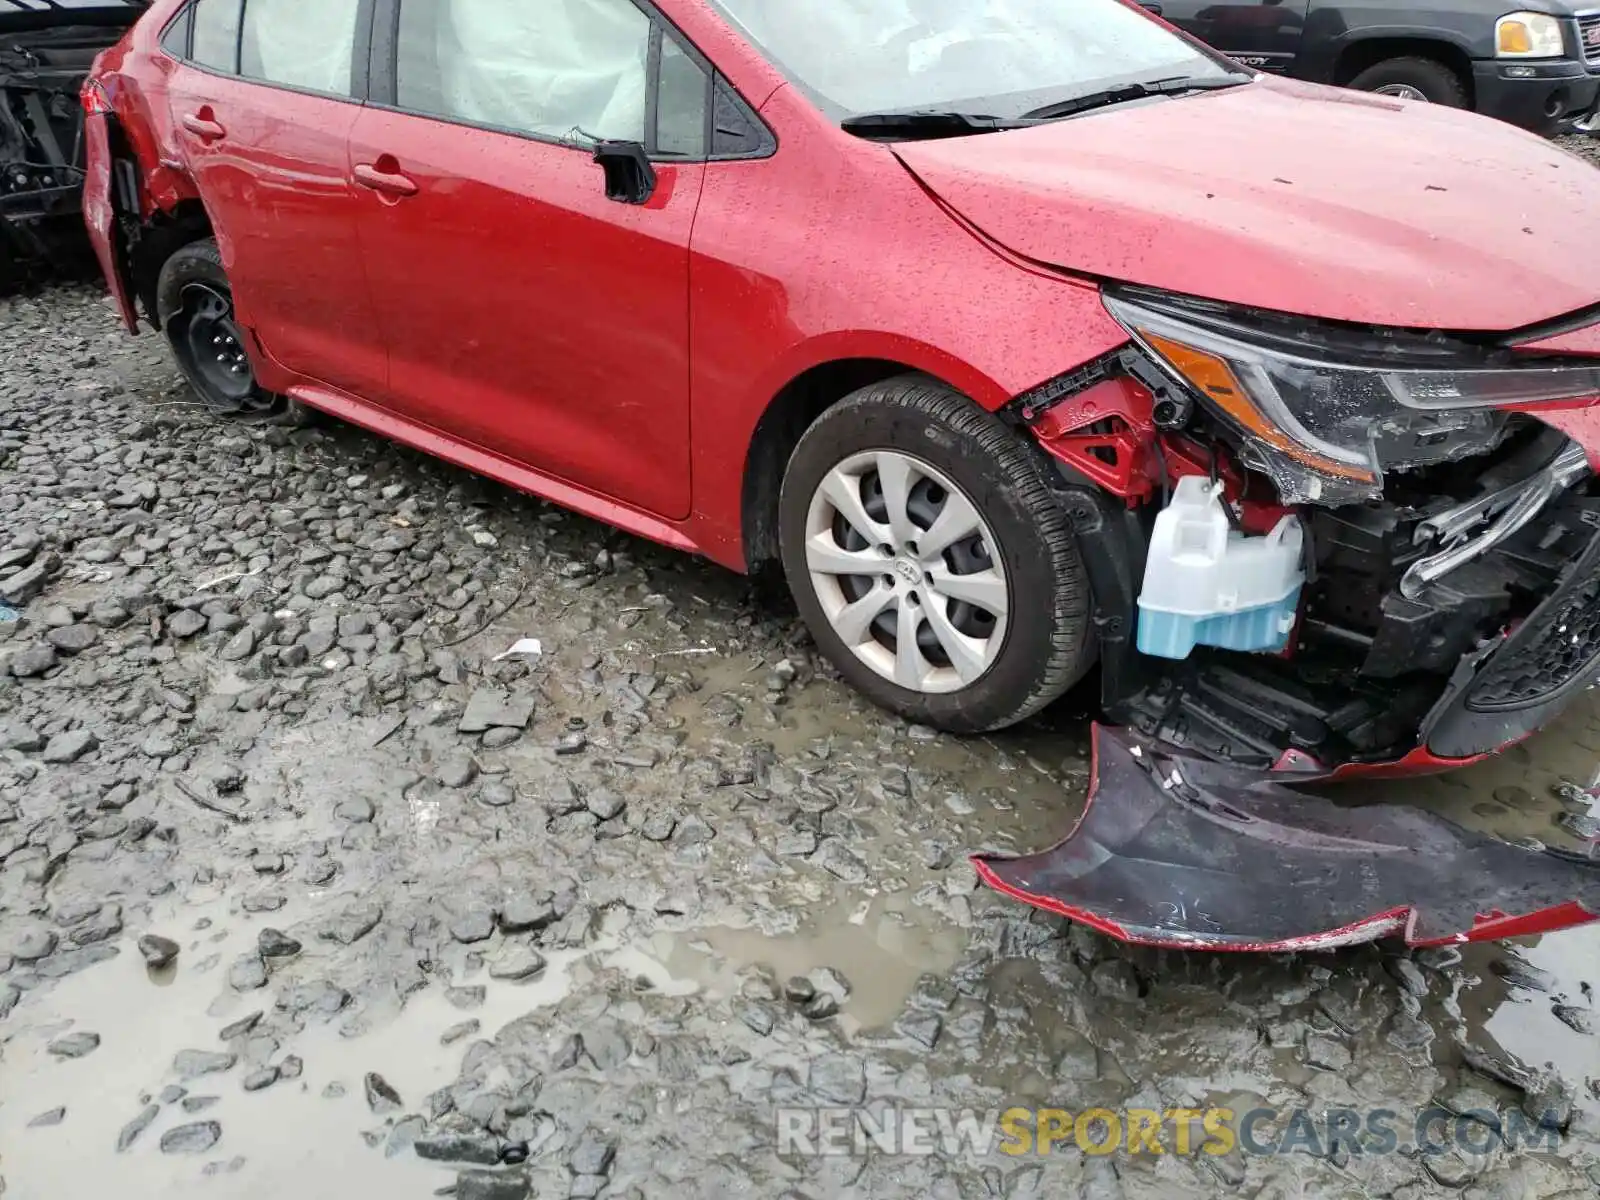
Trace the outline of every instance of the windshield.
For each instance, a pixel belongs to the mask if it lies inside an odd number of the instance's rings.
[[[1134,82],[1181,77],[1224,79],[1237,71],[1119,0],[713,0],[730,21],[796,83],[834,116],[904,110],[955,109],[1013,118],[1038,106]]]

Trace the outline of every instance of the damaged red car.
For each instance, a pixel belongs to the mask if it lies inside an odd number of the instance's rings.
[[[161,330],[198,395],[218,413],[257,417],[290,405],[322,410],[618,526],[745,571],[780,562],[817,644],[850,683],[905,718],[964,734],[1023,720],[1081,681],[1101,693],[1095,786],[1075,833],[1040,856],[979,862],[984,879],[1008,893],[1133,941],[1219,948],[1317,947],[1391,934],[1422,944],[1550,930],[1600,914],[1600,869],[1583,856],[1496,842],[1413,809],[1336,803],[1286,785],[1464,765],[1524,738],[1600,677],[1600,173],[1533,135],[1456,110],[1261,77],[1122,0],[158,0],[87,82],[88,223],[122,317]]]

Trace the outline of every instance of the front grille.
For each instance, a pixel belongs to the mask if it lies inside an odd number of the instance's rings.
[[[1580,45],[1584,59],[1590,63],[1600,63],[1600,14],[1593,14],[1578,18]]]
[[[1479,712],[1517,710],[1545,702],[1572,685],[1596,674],[1600,652],[1600,539],[1594,541],[1567,583],[1529,618],[1491,659],[1471,688],[1466,707]]]

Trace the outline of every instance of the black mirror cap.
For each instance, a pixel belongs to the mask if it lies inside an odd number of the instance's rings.
[[[594,158],[604,169],[607,199],[636,206],[646,204],[655,193],[657,182],[657,176],[644,146],[637,141],[608,140],[596,143]]]

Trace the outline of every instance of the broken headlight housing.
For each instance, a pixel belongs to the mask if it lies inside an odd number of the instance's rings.
[[[1503,406],[1600,397],[1600,362],[1517,363],[1508,353],[1458,339],[1409,331],[1371,332],[1319,324],[1283,314],[1244,312],[1216,303],[1169,296],[1142,289],[1107,289],[1105,306],[1153,359],[1239,436],[1244,461],[1273,479],[1285,503],[1344,504],[1381,496],[1385,469],[1405,469],[1484,452],[1500,441],[1508,419]]]

